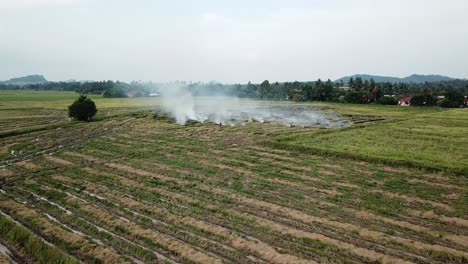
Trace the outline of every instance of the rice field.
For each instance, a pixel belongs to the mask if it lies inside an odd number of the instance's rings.
[[[387,121],[372,125],[354,126],[347,129],[325,131],[308,136],[302,134],[275,139],[275,145],[281,147],[295,147],[301,151],[320,152],[324,154],[338,155],[367,161],[371,160],[399,165],[401,164],[441,171],[450,171],[463,175],[468,175],[468,112],[465,108],[448,111],[417,115],[411,117]]]
[[[153,119],[150,111],[133,108],[112,112],[113,108],[103,109],[112,113],[93,122],[85,123],[62,121],[53,127],[13,134],[6,134],[0,141],[0,263],[287,263],[468,263],[468,189],[466,174],[452,168],[464,168],[468,162],[461,146],[466,146],[462,134],[468,132],[462,118],[467,112],[419,109],[401,110],[379,108],[371,114],[358,106],[313,104],[327,111],[340,112],[356,123],[351,128],[327,130],[255,123],[232,127],[204,124],[181,126],[167,120]],[[412,137],[425,127],[421,120],[430,124],[432,136],[424,134],[422,157],[434,156],[423,164],[397,163],[392,160],[390,143],[408,134]],[[41,112],[26,110],[5,110],[0,112],[7,126],[0,129],[0,133],[13,128],[13,123],[27,127],[22,118],[40,121],[41,116],[63,118],[65,111],[41,109]],[[373,142],[366,135],[379,134],[386,143],[374,146],[382,152],[373,152],[368,145]],[[418,132],[411,133],[393,126],[392,121],[413,125]],[[444,155],[434,154],[434,144],[453,144],[454,148],[442,150]],[[343,155],[343,148],[356,154],[359,158]],[[440,122],[452,118],[452,127]],[[454,134],[459,142],[449,140]],[[361,135],[367,140],[358,140]]]

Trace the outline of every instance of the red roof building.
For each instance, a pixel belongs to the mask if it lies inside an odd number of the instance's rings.
[[[406,97],[404,97],[400,99],[398,105],[401,106],[409,106],[411,105],[411,101],[412,97],[410,96]]]

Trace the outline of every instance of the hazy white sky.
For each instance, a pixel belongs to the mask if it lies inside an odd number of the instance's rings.
[[[414,73],[425,74],[440,74],[462,78],[468,78],[468,0],[462,0],[228,0],[199,0],[195,1],[167,0],[0,0],[0,80],[31,74],[43,74],[48,80],[144,80],[163,81],[178,80],[236,82],[282,81],[332,79],[356,73],[404,76]]]

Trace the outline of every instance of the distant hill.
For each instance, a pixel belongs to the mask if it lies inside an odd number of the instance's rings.
[[[13,78],[9,80],[1,82],[0,83],[1,84],[23,85],[34,84],[39,84],[48,83],[48,82],[43,75],[30,75],[22,77],[14,78]]]
[[[455,79],[446,76],[438,75],[420,75],[414,74],[410,76],[402,78],[396,77],[383,76],[363,74],[355,74],[355,75],[343,77],[335,81],[338,82],[342,82],[347,83],[350,78],[354,78],[360,77],[363,81],[373,79],[377,82],[384,82],[399,83],[397,82],[406,83],[419,83],[430,82],[449,81]]]

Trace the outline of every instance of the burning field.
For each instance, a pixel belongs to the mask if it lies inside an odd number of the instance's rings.
[[[201,123],[191,126],[182,126],[169,120],[152,118],[151,111],[138,114],[121,114],[98,121],[9,134],[1,139],[0,240],[0,261],[28,263],[174,263],[468,263],[468,217],[466,177],[442,170],[434,171],[388,162],[348,158],[344,155],[326,155],[321,152],[305,151],[296,138],[312,138],[345,126],[346,131],[374,125],[379,120],[405,120],[407,116],[392,114],[385,117],[356,115],[352,117],[307,110],[299,105],[293,109],[280,106],[265,107],[260,104],[252,108],[239,104],[236,109],[225,108],[213,111],[195,107],[194,115],[185,115],[185,120],[172,116],[181,124],[193,119]],[[227,126],[209,125],[202,122],[222,123]]]
[[[211,123],[230,126],[243,125],[254,122],[263,123],[272,123],[279,124],[291,127],[297,126],[302,127],[319,127],[334,128],[348,126],[350,121],[339,116],[325,113],[320,108],[302,107],[290,102],[285,102],[278,104],[265,103],[260,101],[251,100],[225,96],[203,97],[193,97],[189,93],[175,98],[162,96],[162,109],[156,113],[157,117],[166,116],[172,119],[177,123],[183,125],[197,123]]]

